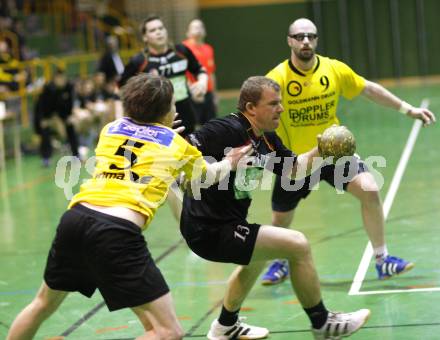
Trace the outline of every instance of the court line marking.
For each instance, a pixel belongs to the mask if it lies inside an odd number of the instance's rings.
[[[417,137],[422,126],[422,122],[419,119],[415,120],[411,131],[395,172],[389,189],[386,196],[383,206],[384,219],[386,221],[395,197],[408,162],[413,150]],[[393,290],[369,291],[359,292],[367,272],[373,254],[373,250],[370,240],[365,249],[359,266],[354,278],[348,295],[359,295],[382,294],[387,294],[397,292],[408,292],[431,291],[435,290],[436,288],[415,289]],[[424,108],[428,108],[429,104],[429,99],[426,98],[422,100],[421,107]]]
[[[440,323],[421,323],[419,324],[411,324],[381,325],[365,326],[365,325],[355,334],[359,335],[361,331],[369,329],[375,329],[394,328],[415,327],[437,326],[440,326]],[[300,329],[296,330],[286,330],[274,331],[270,331],[269,336],[272,335],[278,334],[299,333],[311,333],[310,329]],[[194,335],[189,337],[206,337],[205,333],[202,335]],[[115,340],[124,340],[122,339],[112,339]]]
[[[44,183],[48,181],[54,177],[54,174],[50,173],[52,174],[43,174],[27,182],[18,184],[14,186],[8,190],[4,192],[2,196],[4,197],[9,196],[16,193],[24,190],[28,190],[40,184]]]
[[[417,292],[427,292],[440,291],[440,287],[437,287],[433,288],[409,288],[405,289],[387,290],[367,291],[361,291],[355,294],[356,295],[375,295],[382,294],[401,293],[405,293],[412,292],[410,293]]]
[[[407,324],[402,324],[380,325],[364,326],[355,334],[360,334],[361,331],[366,330],[394,328],[417,327],[440,326],[440,322],[436,322],[434,323],[429,323]],[[310,329],[299,329],[295,330],[288,330],[270,331],[269,335],[281,334],[298,333],[310,333]],[[189,336],[185,335],[185,337],[194,338],[202,338],[200,337],[206,338],[206,334],[197,334]],[[136,339],[131,337],[129,338],[115,338],[103,339],[106,340],[132,340]]]
[[[223,300],[223,298],[222,298],[216,302],[196,323],[186,332],[184,336],[187,337],[192,337],[194,332],[198,329],[201,325],[215,310],[221,306],[222,306]],[[202,336],[206,336],[206,334],[205,334]]]

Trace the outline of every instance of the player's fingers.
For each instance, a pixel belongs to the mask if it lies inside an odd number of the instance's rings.
[[[429,118],[431,122],[435,123],[436,122],[436,118],[434,114],[431,111],[427,110],[426,109],[425,113]]]
[[[182,122],[182,120],[174,120],[173,122],[173,126],[176,126],[181,124]]]
[[[176,133],[180,134],[181,133],[185,130],[185,126],[181,126],[173,129]]]
[[[430,116],[427,111],[422,111],[420,114],[419,119],[422,120],[423,124],[424,127],[428,126],[433,122]]]
[[[245,146],[243,146],[238,148],[239,153],[241,153],[243,155],[250,154],[252,151],[252,146],[253,145],[249,144]]]

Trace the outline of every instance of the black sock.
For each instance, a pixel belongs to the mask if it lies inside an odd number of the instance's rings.
[[[221,313],[218,319],[218,321],[221,325],[226,326],[230,326],[234,325],[237,321],[238,320],[238,316],[240,309],[236,310],[238,311],[231,312],[227,310],[223,305],[222,308]]]
[[[328,311],[321,300],[316,306],[309,308],[304,308],[304,309],[308,316],[312,324],[312,327],[316,329],[320,329],[325,323],[327,319],[328,315]]]

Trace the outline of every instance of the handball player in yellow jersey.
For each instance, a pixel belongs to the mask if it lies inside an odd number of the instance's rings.
[[[101,132],[96,150],[96,164],[93,177],[81,185],[80,192],[74,196],[59,223],[48,257],[42,285],[33,301],[19,313],[9,329],[8,340],[33,338],[41,324],[58,308],[69,292],[78,292],[90,298],[98,287],[109,310],[113,311],[130,307],[145,328],[145,333],[136,339],[179,339],[183,337],[183,331],[177,319],[169,289],[160,271],[155,264],[147,247],[142,231],[147,228],[155,213],[166,197],[169,186],[182,171],[189,180],[196,180],[201,176],[215,176],[219,180],[237,166],[238,161],[250,151],[250,146],[232,149],[221,161],[210,164],[206,163],[199,151],[187,142],[171,128],[175,114],[172,83],[164,77],[143,73],[131,78],[122,89],[122,101],[126,117],[114,121],[105,126]]]
[[[280,124],[276,131],[285,145],[298,155],[317,145],[316,136],[333,124],[339,124],[337,108],[340,95],[348,100],[361,95],[385,107],[393,108],[414,119],[420,119],[425,126],[435,122],[435,115],[426,108],[416,108],[398,98],[383,87],[358,75],[348,66],[340,61],[315,54],[318,41],[318,33],[315,24],[308,19],[302,18],[293,22],[288,29],[287,43],[291,49],[291,56],[266,74],[281,85],[284,111],[281,115]],[[360,201],[364,226],[373,248],[376,261],[376,267],[379,279],[385,279],[404,272],[412,268],[413,264],[400,258],[388,255],[384,232],[384,220],[382,204],[379,195],[379,189],[372,175],[362,161],[357,158],[340,170],[331,165],[324,166],[319,174],[309,176],[299,190],[290,190],[278,175],[272,195],[273,225],[287,228],[292,222],[294,211],[300,200],[307,197],[314,185],[323,179],[338,189],[346,190]],[[279,283],[288,277],[288,267],[284,259],[273,262],[263,277],[262,283],[267,285]]]

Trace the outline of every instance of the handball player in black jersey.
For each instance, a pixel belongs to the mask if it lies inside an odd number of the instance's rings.
[[[327,336],[347,336],[358,330],[366,321],[370,313],[369,309],[362,309],[352,313],[333,313],[328,311],[324,305],[321,297],[319,280],[314,265],[309,244],[305,236],[297,231],[249,222],[247,220],[248,209],[251,202],[251,193],[250,189],[254,189],[262,178],[265,170],[294,179],[305,177],[320,161],[314,161],[319,155],[316,147],[309,151],[298,156],[284,146],[274,131],[279,123],[280,115],[283,110],[279,85],[269,78],[258,76],[247,79],[241,88],[238,106],[239,111],[224,118],[212,120],[187,137],[191,144],[197,147],[204,155],[216,160],[221,159],[228,148],[252,144],[254,158],[245,169],[239,167],[217,185],[204,189],[200,189],[200,197],[197,192],[193,196],[186,192],[184,198],[181,216],[181,231],[189,247],[202,258],[215,262],[234,263],[239,265],[229,279],[220,317],[212,322],[208,335],[208,339],[257,339],[266,337],[269,332],[266,328],[246,325],[238,316],[242,304],[258,277],[267,260],[279,257],[287,258],[291,267],[291,283],[297,297],[312,323],[312,331],[316,339],[323,339]]]

